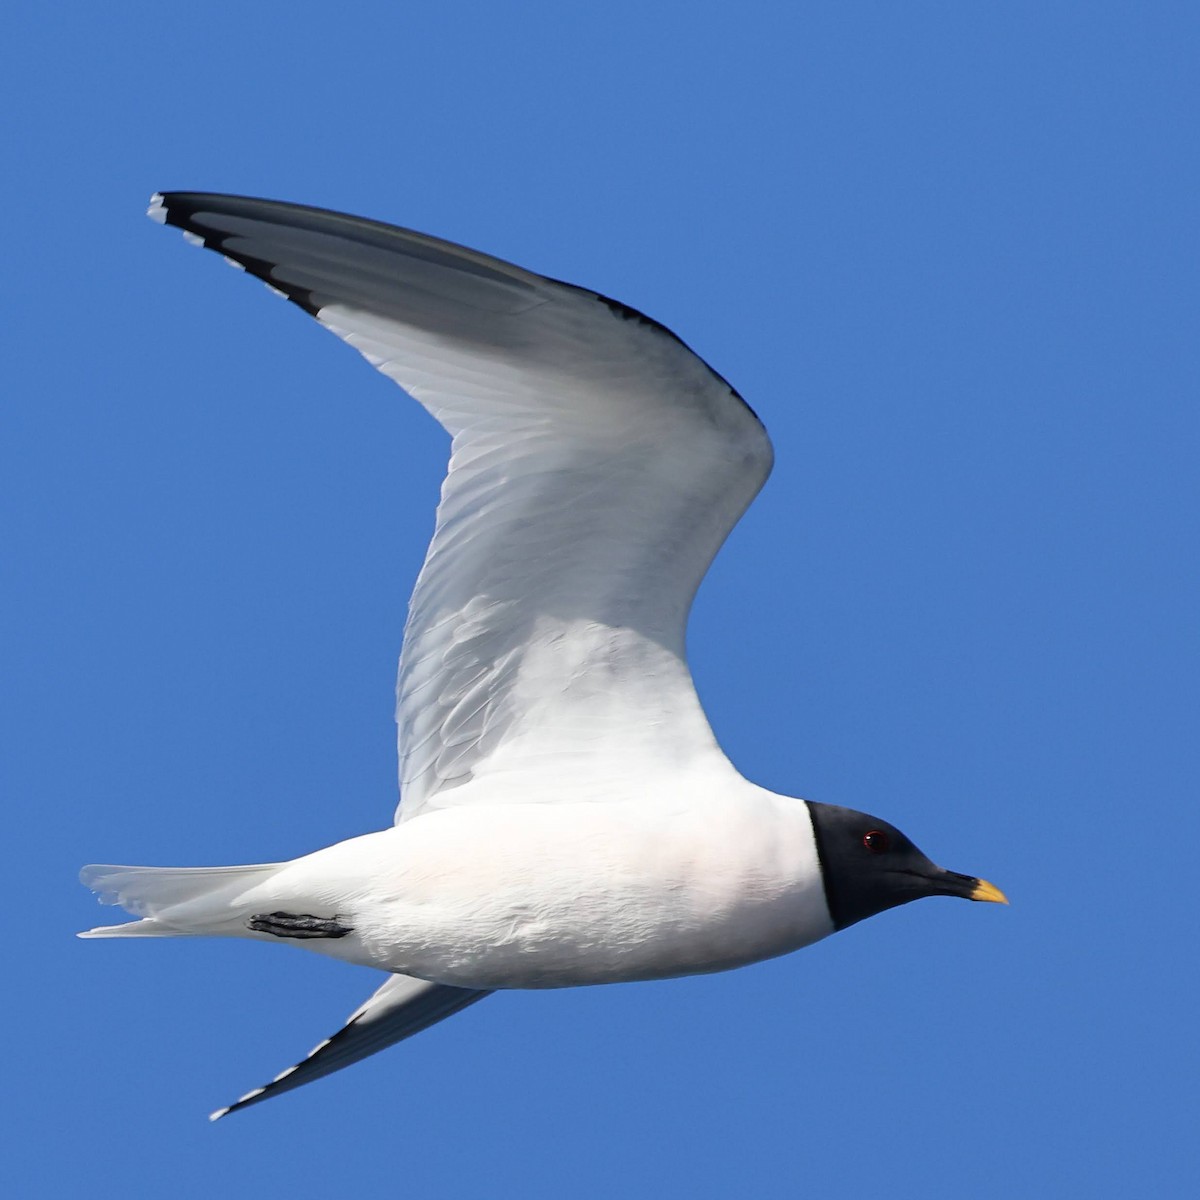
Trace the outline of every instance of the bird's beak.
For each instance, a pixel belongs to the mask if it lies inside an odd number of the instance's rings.
[[[1008,904],[1006,896],[994,885],[984,880],[971,876],[935,868],[934,874],[928,878],[932,891],[936,894],[955,896],[971,900]]]

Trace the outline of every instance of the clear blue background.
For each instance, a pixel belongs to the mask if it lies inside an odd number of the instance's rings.
[[[3,177],[3,724],[6,1190],[23,1197],[674,1196],[1194,1196],[1197,1164],[1197,477],[1200,16],[1194,3],[310,4],[24,4],[7,15],[0,82],[8,121]],[[405,602],[429,533],[445,444],[419,408],[296,310],[141,217],[152,190],[228,190],[339,208],[437,233],[621,298],[666,322],[736,384],[772,430],[778,468],[701,591],[690,633],[696,679],[723,746],[750,778],[779,790],[887,814],[946,866],[995,879],[1012,908],[931,901],[890,913],[797,955],[722,977],[495,999],[354,1069],[211,1127],[204,1114],[272,1075],[338,1026],[376,978],[293,950],[217,942],[79,943],[72,933],[106,917],[74,880],[84,861],[203,864],[281,859],[387,823],[395,801],[392,688]]]

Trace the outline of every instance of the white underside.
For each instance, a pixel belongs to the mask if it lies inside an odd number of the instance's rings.
[[[223,885],[210,894],[151,912],[156,932],[282,940],[247,928],[249,917],[279,911],[333,919],[353,932],[338,938],[282,939],[338,959],[442,983],[474,988],[542,988],[668,977],[727,969],[797,949],[832,932],[806,804],[759,789],[731,773],[716,789],[704,778],[675,777],[670,793],[624,801],[462,806],[429,812],[393,828],[345,841],[252,877],[243,891]]]

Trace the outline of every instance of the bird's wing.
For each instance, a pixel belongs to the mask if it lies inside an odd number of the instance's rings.
[[[156,195],[149,214],[264,280],[362,353],[370,363],[413,395],[451,433],[452,448],[434,536],[411,600],[397,687],[402,817],[460,802],[613,794],[613,784],[685,767],[720,754],[695,694],[685,656],[685,626],[693,595],[710,561],[771,470],[772,450],[763,425],[728,384],[664,327],[617,302],[426,235],[335,213],[268,201],[194,193]],[[462,788],[486,775],[489,786]]]
[[[302,1061],[278,1075],[273,1081],[246,1094],[230,1105],[211,1113],[210,1120],[216,1120],[234,1111],[255,1104],[339,1070],[411,1036],[452,1015],[490,994],[487,990],[468,989],[433,983],[401,975],[391,975],[379,989],[351,1015],[343,1027],[316,1047]]]

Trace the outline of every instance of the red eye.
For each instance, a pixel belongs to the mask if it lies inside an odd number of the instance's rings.
[[[873,854],[885,853],[890,847],[890,839],[887,833],[881,830],[872,830],[863,835],[862,842],[867,851]]]

